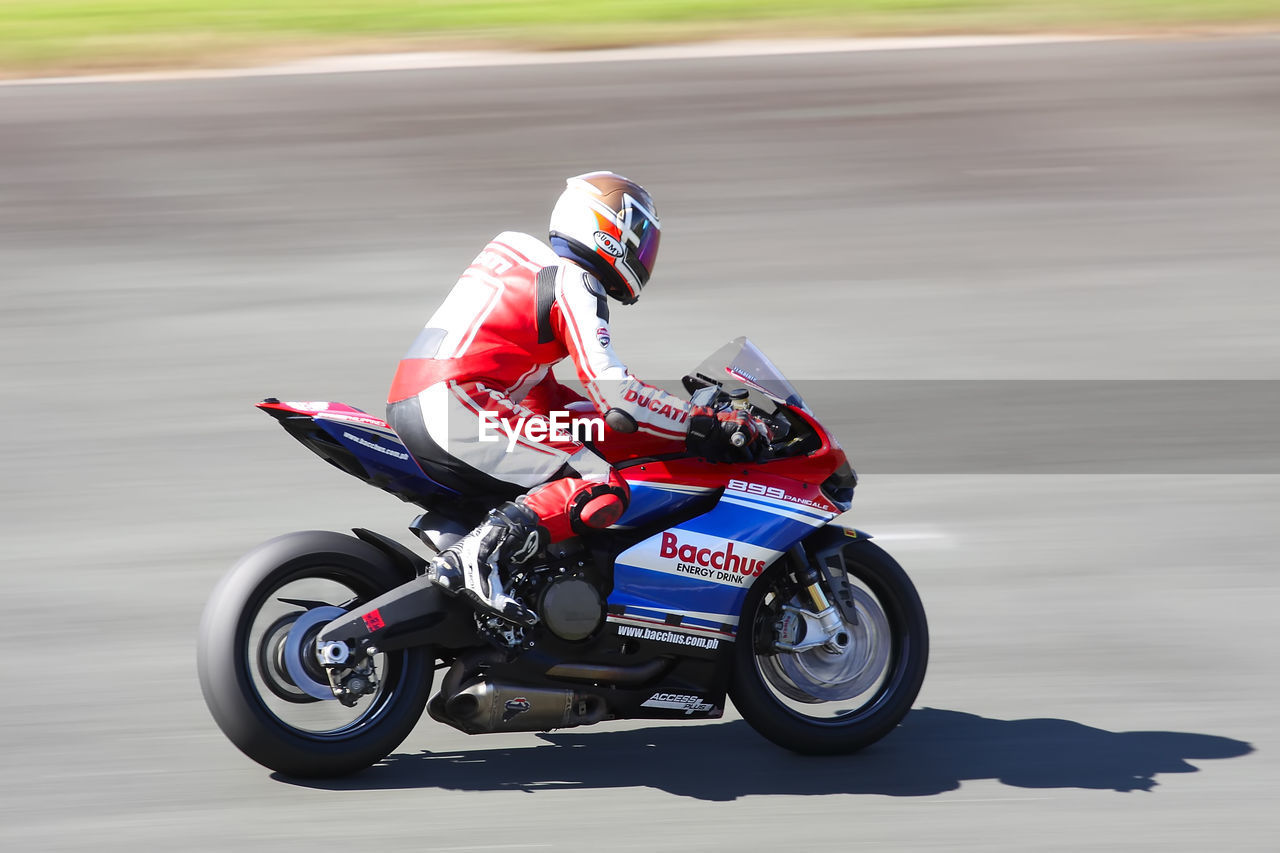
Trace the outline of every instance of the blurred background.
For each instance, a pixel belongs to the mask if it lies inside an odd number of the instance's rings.
[[[1274,419],[1280,367],[1280,42],[1274,1],[649,3],[223,3],[0,0],[0,215],[0,394],[11,407],[1,442],[2,614],[11,661],[0,700],[0,845],[7,849],[310,849],[339,840],[413,850],[565,849],[571,843],[628,850],[901,849],[1270,849],[1277,741],[1275,520],[1280,506]],[[931,620],[934,656],[917,708],[898,732],[859,756],[819,761],[781,753],[735,718],[701,725],[610,724],[556,734],[468,737],[426,721],[388,763],[344,782],[310,789],[273,777],[235,752],[206,714],[193,669],[196,622],[217,577],[256,542],[292,529],[369,527],[405,541],[413,509],[320,463],[251,406],[262,397],[344,401],[379,414],[396,360],[478,248],[501,229],[541,234],[564,177],[598,167],[622,171],[652,191],[664,224],[662,261],[640,304],[614,311],[614,345],[640,377],[675,379],[727,338],[748,334],[796,381],[818,382],[862,480],[849,521],[875,535],[915,578]],[[536,63],[359,73],[40,84],[73,73],[252,66],[318,55],[445,48],[547,50]],[[1038,34],[1106,39],[984,46],[927,41],[767,56],[583,57],[572,49],[783,36]],[[1062,379],[1096,397],[1121,379],[1131,414],[1103,444],[1055,389]],[[1066,450],[1048,469],[1031,464],[1048,434]],[[1032,430],[1041,443],[1012,445],[1009,430]],[[1152,441],[1163,450],[1130,463]]]
[[[601,3],[585,0],[219,0],[1,0],[0,13],[0,72],[24,76],[36,71],[226,66],[319,55],[434,49],[488,48],[545,49],[600,48],[732,38],[1053,32],[1120,34],[1267,32],[1280,21],[1280,7],[1272,0],[792,0],[634,0],[628,3]]]

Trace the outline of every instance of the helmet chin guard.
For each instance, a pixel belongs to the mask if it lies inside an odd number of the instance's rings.
[[[596,276],[610,296],[626,304],[634,303],[652,274],[660,241],[660,225],[650,195],[638,184],[612,172],[602,171],[570,177],[551,214],[550,235],[553,249],[559,254],[584,266]]]

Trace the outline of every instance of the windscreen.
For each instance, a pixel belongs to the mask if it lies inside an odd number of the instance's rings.
[[[696,371],[699,375],[719,383],[727,390],[745,388],[754,395],[762,395],[775,402],[808,411],[807,407],[797,391],[772,362],[747,337],[739,337],[722,346],[703,361]]]

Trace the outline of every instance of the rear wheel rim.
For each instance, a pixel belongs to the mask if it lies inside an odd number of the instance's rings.
[[[276,696],[286,701],[301,704],[307,704],[320,700],[308,694],[297,686],[296,680],[289,674],[286,661],[285,646],[289,634],[298,618],[305,611],[297,611],[280,617],[266,629],[257,645],[257,666],[264,685]]]
[[[353,738],[374,727],[395,703],[402,691],[407,664],[407,652],[378,653],[373,659],[379,685],[373,694],[362,697],[351,709],[336,701],[322,701],[300,689],[289,671],[287,640],[293,624],[310,612],[282,599],[322,602],[327,606],[338,607],[345,612],[380,593],[360,571],[339,566],[310,566],[291,573],[257,596],[245,610],[246,618],[242,624],[240,648],[251,698],[275,725],[300,738],[317,741],[338,741]],[[304,659],[294,662],[294,672],[301,671],[313,681],[325,676],[317,661]],[[315,647],[309,636],[297,645],[302,654]],[[319,633],[319,625],[306,633]]]

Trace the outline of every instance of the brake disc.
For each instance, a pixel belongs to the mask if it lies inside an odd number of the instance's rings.
[[[842,620],[843,630],[848,636],[848,642],[837,651],[824,645],[798,652],[780,652],[761,659],[761,668],[766,678],[775,689],[794,700],[810,704],[851,699],[867,691],[882,677],[888,660],[890,647],[890,632],[887,618],[879,604],[870,594],[858,587],[850,586],[848,591],[853,601],[859,624],[853,626]],[[792,603],[801,607],[798,597]]]
[[[302,655],[315,655],[314,638],[320,627],[346,614],[344,609],[332,606],[321,606],[308,611],[301,615],[290,630],[284,644],[284,655],[286,670],[297,687],[314,698],[324,700],[336,700],[333,689],[328,682],[317,681],[306,669]]]

